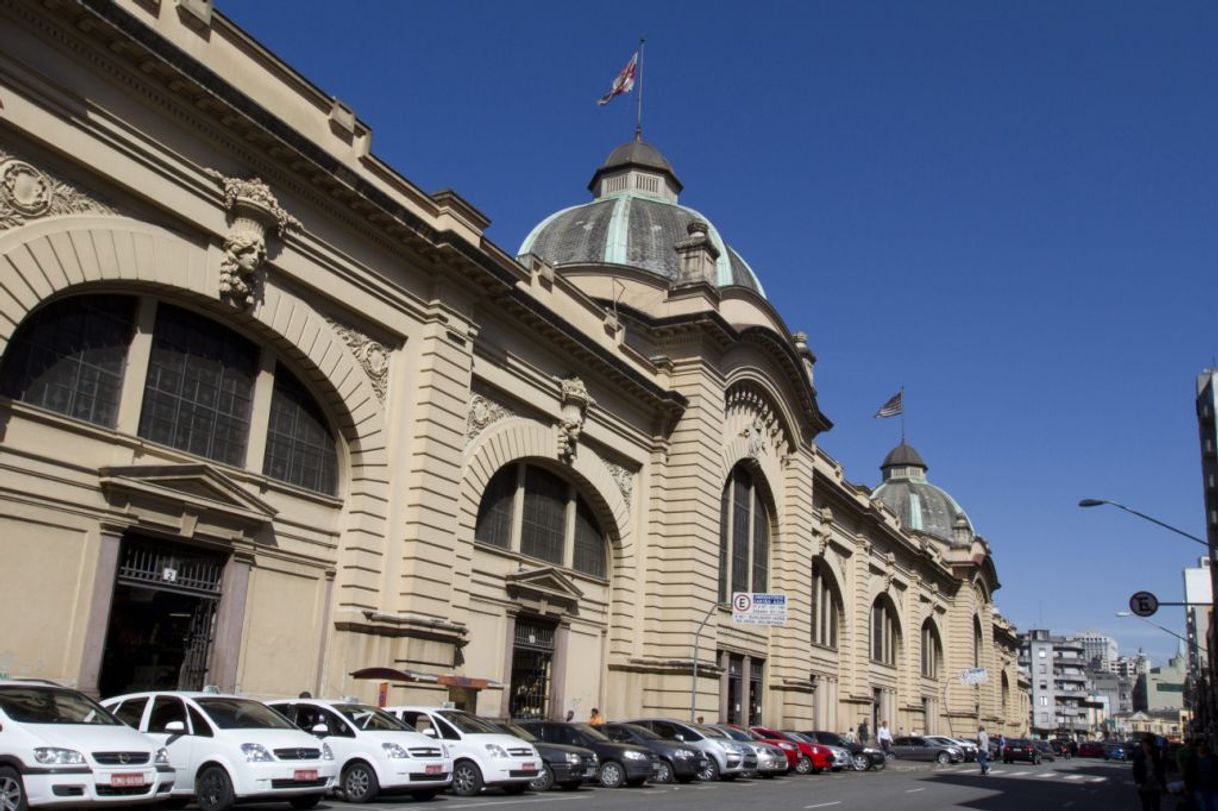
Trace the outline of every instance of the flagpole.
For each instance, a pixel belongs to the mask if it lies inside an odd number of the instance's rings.
[[[900,390],[902,407],[901,408],[901,444],[906,444],[906,439],[905,414],[906,411],[904,396],[904,386],[902,385]]]
[[[638,90],[636,119],[635,142],[641,142],[642,130],[641,122],[642,118],[643,88],[643,70],[645,38],[640,35],[639,44],[638,81]]]

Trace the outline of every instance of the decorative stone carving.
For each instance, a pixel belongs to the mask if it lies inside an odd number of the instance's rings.
[[[587,408],[595,404],[582,380],[576,376],[559,380],[561,388],[561,407],[562,411],[559,423],[558,458],[569,463],[574,458],[579,438],[585,420]]]
[[[513,416],[513,412],[501,404],[476,394],[472,398],[467,418],[467,439],[471,440],[491,424],[508,417]]]
[[[256,300],[257,276],[266,258],[266,231],[273,226],[276,234],[281,239],[288,228],[301,228],[300,222],[284,210],[266,184],[258,178],[243,179],[228,177],[208,168],[205,173],[224,188],[225,205],[232,219],[224,244],[225,255],[221,262],[220,296],[241,308],[250,307]]]
[[[782,421],[768,396],[750,383],[745,382],[731,386],[727,393],[725,405],[726,417],[734,431],[741,423],[745,426],[738,435],[747,438],[750,457],[757,458],[768,449],[780,460],[794,452],[795,444],[784,428]]]
[[[382,344],[359,331],[327,317],[326,320],[353,353],[370,382],[378,401],[383,404],[386,398],[389,370],[389,350]]]
[[[634,474],[625,468],[612,462],[606,462],[605,464],[618,487],[623,497],[628,504],[632,502],[632,498],[634,483]]]
[[[754,458],[760,456],[765,450],[764,426],[761,421],[757,419],[743,430],[740,435],[747,438],[749,455]]]
[[[73,186],[0,149],[0,230],[18,227],[32,220],[44,217],[83,213],[112,214],[116,212]]]

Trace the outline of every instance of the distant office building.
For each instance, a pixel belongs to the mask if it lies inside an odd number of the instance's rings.
[[[1150,670],[1150,665],[1149,661],[1140,649],[1136,655],[1128,656],[1121,656],[1116,660],[1114,669],[1118,676],[1135,679],[1140,675],[1146,674]]]
[[[1030,678],[1032,703],[1030,725],[1031,733],[1038,735],[1056,733],[1083,734],[1089,731],[1087,704],[1089,697],[1087,685],[1085,650],[1082,643],[1070,637],[1051,635],[1050,631],[1043,629],[1033,629],[1020,638],[1021,644],[1019,662]]]
[[[1113,671],[1119,654],[1118,646],[1115,639],[1105,634],[1094,631],[1086,631],[1075,635],[1073,639],[1083,647],[1086,665],[1089,670],[1096,670]]]
[[[1206,665],[1204,652],[1206,648],[1205,641],[1208,635],[1213,591],[1209,558],[1201,557],[1198,561],[1198,567],[1184,568],[1183,573],[1185,602],[1191,604],[1185,607],[1186,631],[1188,645],[1187,656],[1189,674],[1195,677],[1199,675]]]
[[[1106,671],[1090,671],[1089,676],[1092,696],[1104,696],[1108,706],[1108,715],[1113,716],[1120,714],[1129,714],[1134,711],[1133,702],[1133,696],[1135,681],[1127,676],[1121,676],[1114,672]]]
[[[1184,707],[1184,692],[1187,673],[1187,660],[1182,652],[1171,658],[1166,666],[1153,667],[1139,677],[1134,689],[1134,710],[1153,713],[1172,710],[1177,711]]]

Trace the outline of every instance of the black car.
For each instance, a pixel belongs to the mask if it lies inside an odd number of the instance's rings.
[[[601,785],[610,788],[617,788],[623,785],[639,786],[652,777],[660,760],[646,747],[612,741],[599,730],[585,723],[528,720],[517,723],[545,742],[566,744],[590,749],[596,753],[600,761],[599,774]]]
[[[625,723],[608,723],[600,729],[607,737],[616,742],[633,744],[649,748],[660,760],[654,779],[658,783],[670,783],[674,782],[687,783],[696,778],[707,766],[706,758],[699,750],[675,741],[666,740],[651,730],[638,725]]]
[[[1011,763],[1017,761],[1027,761],[1036,766],[1044,759],[1040,751],[1032,740],[1026,739],[1008,739],[1002,753],[1003,763]]]
[[[1032,741],[1033,745],[1040,754],[1042,760],[1053,761],[1057,759],[1055,750],[1047,740],[1037,739]]]
[[[511,721],[495,721],[505,732],[530,742],[542,757],[544,767],[541,774],[529,784],[531,788],[538,791],[545,791],[557,785],[564,790],[578,789],[586,780],[598,777],[599,759],[594,751],[582,747],[543,741],[527,729]]]
[[[866,746],[857,742],[848,741],[837,733],[817,730],[812,730],[799,733],[816,743],[844,748],[850,752],[854,770],[858,771],[883,769],[887,763],[887,759],[883,751],[878,748]]]

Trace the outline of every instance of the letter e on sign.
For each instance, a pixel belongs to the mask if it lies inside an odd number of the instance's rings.
[[[1148,617],[1154,615],[1157,611],[1159,604],[1157,597],[1154,594],[1147,591],[1140,591],[1135,593],[1130,597],[1129,604],[1131,612],[1137,616],[1142,617]]]

